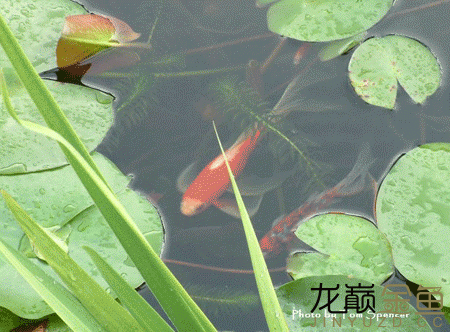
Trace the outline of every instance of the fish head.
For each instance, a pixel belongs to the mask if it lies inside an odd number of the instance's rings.
[[[211,204],[211,203],[196,199],[197,198],[189,197],[183,197],[180,207],[181,213],[187,216],[193,216],[202,212],[208,208]]]

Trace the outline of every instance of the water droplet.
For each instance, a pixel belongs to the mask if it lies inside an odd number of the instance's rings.
[[[70,272],[69,276],[72,281],[77,281],[77,278],[73,272]]]
[[[128,255],[127,258],[123,263],[128,266],[132,267],[136,267],[135,266],[130,257]]]
[[[47,191],[43,188],[40,188],[39,191],[40,194],[44,195],[46,192]]]
[[[75,208],[76,207],[70,204],[68,205],[67,205],[63,208],[63,212],[67,213],[72,212]]]
[[[90,222],[88,220],[84,220],[80,225],[78,225],[77,229],[79,232],[83,232],[85,230],[90,226]]]
[[[96,100],[101,104],[110,104],[112,102],[112,98],[111,96],[104,93],[98,92],[96,92]]]

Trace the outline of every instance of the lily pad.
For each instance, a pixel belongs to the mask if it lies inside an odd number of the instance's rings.
[[[288,259],[287,270],[294,279],[299,279],[311,276],[334,275],[346,275],[366,280],[378,285],[386,280],[394,271],[392,254],[389,243],[384,235],[374,225],[364,218],[343,214],[329,213],[314,217],[301,225],[295,232],[297,237],[320,252],[317,253],[298,253]]]
[[[368,32],[364,32],[357,35],[341,40],[333,41],[327,44],[319,51],[318,56],[321,61],[328,61],[337,57],[347,52],[363,40],[367,33]]]
[[[64,21],[65,16],[69,15],[86,13],[82,7],[69,0],[48,0],[33,1],[19,0],[0,3],[0,11],[22,46],[36,69],[40,71],[55,67],[56,63],[55,49]],[[0,174],[18,174],[62,166],[67,164],[64,155],[55,142],[22,128],[12,119],[5,116],[6,110],[0,102],[0,139],[1,143],[0,148]],[[91,151],[100,143],[113,123],[112,98],[105,94],[86,87],[69,85],[53,82],[46,82],[48,87],[87,147]],[[22,119],[38,123],[44,123],[40,114],[14,74],[10,64],[4,52],[0,51],[0,67],[4,68],[7,84],[11,84],[14,88],[11,94],[13,104]],[[43,28],[36,31],[35,26]]]
[[[409,303],[398,313],[403,316],[383,319],[381,315],[377,320],[376,314],[388,315],[385,310],[393,303],[385,301],[396,299],[390,288],[383,294],[384,287],[376,285],[372,288],[367,288],[374,285],[364,280],[349,278],[342,276],[321,276],[319,277],[309,277],[293,281],[282,286],[277,289],[277,295],[288,324],[290,331],[331,331],[335,329],[341,331],[389,331],[408,332],[412,331],[429,332],[433,330],[425,321]],[[345,310],[347,291],[351,290],[347,286],[360,286],[364,289],[373,291],[374,303],[375,314],[369,309],[362,312],[360,317],[351,315],[358,315],[355,309],[347,309],[347,313],[336,313],[333,321],[333,317],[325,317],[325,314],[330,315],[329,310]],[[313,314],[320,317],[310,317],[311,313],[317,301],[319,291],[311,288],[335,288],[340,287],[335,291],[329,291],[332,297],[328,298],[326,289],[322,292],[319,303]],[[325,313],[326,307],[319,311],[320,307],[325,305],[337,295],[337,297],[331,304],[329,309]],[[363,296],[360,292],[358,303]],[[364,304],[370,299],[366,297]],[[397,295],[400,300],[401,296]]]
[[[381,20],[393,4],[393,0],[367,0],[363,1],[357,0],[282,0],[272,5],[267,13],[269,30],[281,35],[300,40],[318,42],[335,40],[347,38],[358,34],[368,29]]]
[[[370,104],[391,109],[394,107],[397,93],[397,80],[415,103],[422,103],[437,90],[441,82],[441,71],[437,59],[427,47],[414,39],[400,36],[388,36],[381,38],[372,38],[366,41],[355,50],[349,63],[349,78],[357,94],[365,101]]]
[[[377,198],[376,210],[379,229],[385,233],[392,246],[395,265],[400,272],[409,280],[424,287],[441,287],[445,306],[450,306],[450,278],[449,274],[450,258],[450,253],[448,249],[448,240],[450,233],[450,144],[446,143],[429,144],[413,149],[399,159],[382,182]]]
[[[111,264],[127,281],[134,288],[142,283],[143,279],[128,257],[113,233],[77,177],[71,166],[65,166],[56,169],[35,173],[7,176],[0,176],[0,187],[11,194],[28,213],[39,223],[48,229],[52,229],[56,236],[62,235],[61,240],[67,244],[69,255],[98,282],[106,289],[107,285],[81,246],[88,245],[95,250]],[[129,181],[114,165],[96,152],[94,159],[109,183],[136,223],[156,252],[160,252],[163,234],[159,215],[153,206],[144,198],[126,187]],[[4,307],[21,317],[33,319],[43,317],[53,311],[13,268],[0,257],[0,274],[3,278],[0,282],[0,306]],[[58,280],[59,278],[44,261],[38,259],[31,249],[28,240],[4,202],[0,203],[0,236],[11,245],[21,250],[49,274]]]
[[[55,50],[63,27],[65,22],[65,17],[70,15],[87,14],[86,10],[81,5],[69,0],[18,0],[16,1],[4,1],[0,2],[0,12],[19,41],[27,56],[38,72],[46,70],[56,66],[56,55]],[[4,68],[11,67],[10,63],[3,50],[0,54],[0,67]]]

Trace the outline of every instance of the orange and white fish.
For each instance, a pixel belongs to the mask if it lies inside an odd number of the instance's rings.
[[[191,164],[178,176],[177,185],[179,191],[184,193],[181,204],[181,212],[187,216],[191,216],[201,212],[213,205],[233,217],[240,218],[239,211],[233,194],[230,188],[230,182],[225,162],[221,153],[212,161],[198,174],[196,162]],[[246,207],[250,216],[254,215],[258,210],[264,194],[280,186],[296,169],[279,172],[266,178],[262,178],[256,175],[242,174],[244,168],[250,155],[254,150],[264,133],[262,128],[254,130],[249,130],[243,133],[232,146],[225,151],[226,155],[244,201]]]
[[[368,143],[364,143],[363,147],[353,168],[347,176],[334,187],[310,198],[301,206],[285,217],[277,219],[273,227],[259,242],[261,250],[266,258],[273,257],[279,254],[285,249],[286,245],[295,238],[295,231],[301,222],[305,221],[306,218],[318,213],[318,212],[331,204],[338,198],[349,196],[359,193],[369,186],[375,190],[376,186],[375,181],[367,171],[375,160],[371,155]]]
[[[186,178],[193,170],[195,164],[191,164],[180,176],[178,180],[178,188],[184,192],[181,204],[181,211],[184,215],[191,216],[199,213],[203,211],[213,204],[219,207],[224,205],[219,199],[225,192],[231,184],[224,158],[221,153],[203,169],[186,189]],[[240,175],[250,155],[254,150],[258,142],[261,135],[261,130],[249,130],[240,135],[236,142],[224,152],[228,160],[231,170],[236,178]]]

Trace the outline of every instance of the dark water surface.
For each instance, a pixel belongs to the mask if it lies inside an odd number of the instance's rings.
[[[368,171],[379,182],[392,164],[403,153],[425,142],[450,142],[449,86],[448,75],[450,48],[450,3],[416,0],[398,0],[386,17],[369,31],[368,37],[398,34],[417,39],[430,48],[439,60],[443,74],[442,86],[422,105],[416,105],[400,87],[395,108],[391,111],[368,105],[355,94],[349,82],[347,68],[351,53],[325,63],[315,60],[322,43],[312,44],[298,65],[294,64],[294,54],[303,43],[288,39],[263,75],[262,96],[271,109],[279,100],[289,82],[301,72],[298,84],[287,97],[296,109],[282,121],[283,133],[296,142],[303,142],[308,156],[321,167],[314,170],[325,186],[310,181],[311,175],[295,154],[290,153],[287,145],[270,133],[259,143],[246,168],[245,174],[276,178],[278,174],[288,174],[287,179],[278,189],[267,193],[252,221],[260,238],[267,232],[276,218],[297,208],[312,194],[334,186],[352,169],[364,142],[368,142],[375,161]],[[120,72],[138,74],[136,78],[83,78],[83,83],[115,94],[116,123],[98,150],[109,158],[125,173],[134,175],[133,188],[153,197],[164,220],[166,235],[163,258],[214,267],[249,270],[251,265],[240,221],[212,207],[195,216],[187,217],[180,213],[181,194],[176,187],[177,178],[188,165],[196,161],[199,170],[216,156],[219,152],[212,130],[211,119],[218,121],[220,134],[224,144],[231,145],[242,132],[241,119],[222,117],[207,107],[212,98],[208,86],[221,75],[195,75],[159,79],[152,87],[141,78],[151,77],[150,73],[136,67],[124,69]],[[263,64],[281,40],[279,36],[267,34],[266,9],[257,9],[251,0],[201,0],[191,1],[166,0],[151,38],[152,50],[150,57],[156,58],[188,50],[184,65],[161,71],[188,71],[211,70],[242,65],[243,69],[231,72],[237,81],[245,81],[245,66],[251,59]],[[168,263],[173,272],[199,302],[218,329],[241,331],[267,330],[260,305],[238,306],[226,303],[228,297],[257,294],[253,275]],[[89,11],[116,17],[125,21],[146,40],[158,15],[158,1],[79,0]],[[334,211],[347,211],[373,219],[373,191],[367,190],[355,196],[337,202],[328,208]],[[287,252],[266,262],[270,269],[284,266]],[[291,280],[285,272],[273,272],[273,283],[279,285]],[[151,296],[144,286],[141,293],[151,302]],[[436,331],[450,330],[444,326]],[[221,42],[231,44],[220,47]]]

